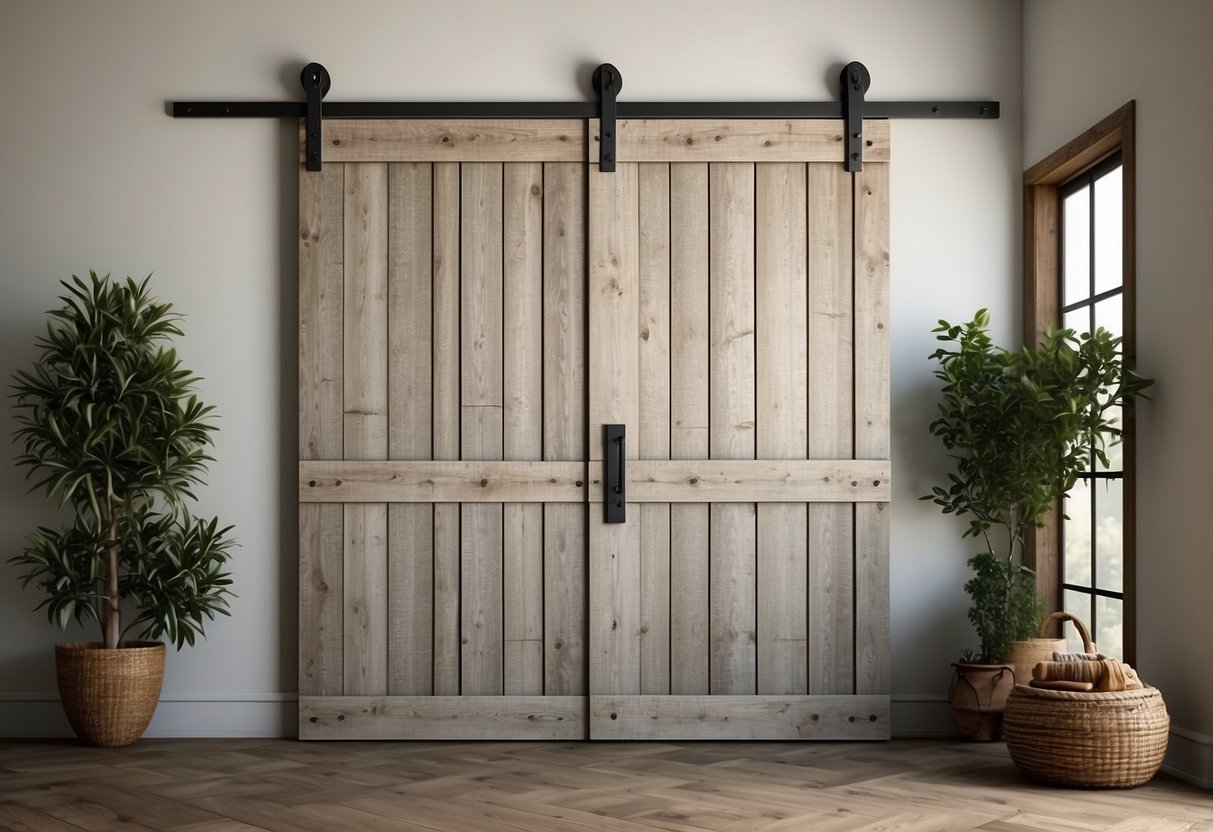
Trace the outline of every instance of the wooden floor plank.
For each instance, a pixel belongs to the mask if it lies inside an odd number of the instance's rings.
[[[469,829],[509,832],[692,830],[727,832],[916,832],[920,830],[1172,832],[1213,831],[1213,795],[1163,774],[1138,789],[1087,792],[1046,787],[1022,778],[1000,744],[972,744],[933,740],[901,740],[883,743],[643,742],[333,742],[314,744],[278,739],[148,740],[126,749],[94,749],[61,740],[0,740],[0,830],[60,832],[155,829],[176,832],[264,832],[354,829],[372,832],[462,832]]]

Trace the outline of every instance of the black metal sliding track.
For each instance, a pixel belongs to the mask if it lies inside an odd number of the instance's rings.
[[[1001,105],[996,101],[864,101],[871,80],[867,69],[859,62],[850,62],[841,72],[840,100],[825,102],[628,102],[615,100],[622,87],[621,73],[611,64],[601,64],[594,72],[594,88],[600,100],[580,102],[323,102],[332,82],[327,70],[317,62],[306,65],[300,75],[307,101],[267,102],[175,101],[170,108],[174,118],[307,118],[306,154],[308,170],[320,170],[322,119],[327,118],[358,119],[601,119],[600,165],[603,171],[614,170],[615,121],[619,119],[844,119],[847,131],[846,168],[852,171],[862,170],[862,120],[909,118],[934,119],[998,119]]]

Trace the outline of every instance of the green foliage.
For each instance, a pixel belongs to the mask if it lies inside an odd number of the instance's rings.
[[[969,562],[977,575],[965,586],[975,605],[968,615],[979,633],[983,661],[999,661],[1010,641],[1033,636],[1043,610],[1032,586],[1032,572],[1021,564],[1027,528],[1042,526],[1044,515],[1091,465],[1091,452],[1106,466],[1106,448],[1122,438],[1109,412],[1153,383],[1123,366],[1119,339],[1101,328],[1092,334],[1049,328],[1040,346],[1009,350],[994,345],[988,334],[989,314],[982,308],[968,324],[954,325],[942,320],[933,331],[944,344],[929,357],[940,364],[934,375],[944,382],[939,417],[929,425],[932,434],[940,438],[956,466],[945,486],[935,486],[929,496],[947,514],[967,515],[970,523],[963,537],[982,537],[987,550]],[[1005,545],[1000,555],[991,533]]]
[[[212,409],[194,395],[198,378],[184,368],[168,341],[180,335],[180,316],[148,293],[148,280],[119,282],[91,273],[89,282],[73,276],[59,309],[50,311],[46,334],[36,340],[42,354],[30,369],[17,372],[13,381],[18,428],[14,436],[24,449],[16,461],[50,498],[74,511],[74,523],[63,530],[39,528],[13,562],[24,568],[24,584],[35,583],[47,596],[38,606],[62,629],[73,619],[101,624],[106,645],[114,647],[124,631],[119,628],[119,599],[131,599],[139,612],[127,628],[148,639],[166,636],[179,648],[203,634],[203,621],[228,612],[229,576],[223,569],[229,557],[231,528],[191,517],[186,506],[211,460]]]
[[[984,552],[971,557],[968,564],[975,574],[963,587],[973,601],[968,616],[981,640],[980,661],[987,663],[997,662],[1005,655],[1012,641],[1028,638],[1036,634],[1045,613],[1043,601],[1036,593],[1034,572],[1023,565],[1003,559],[990,552]]]

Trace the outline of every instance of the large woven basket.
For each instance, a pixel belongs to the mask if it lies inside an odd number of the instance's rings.
[[[1156,688],[1126,691],[1081,693],[1046,690],[1017,685],[1009,696],[1004,717],[1004,735],[1012,760],[1025,775],[1048,783],[1089,788],[1128,788],[1148,782],[1158,770],[1166,753],[1170,720],[1162,696]]]
[[[149,724],[158,703],[164,673],[165,645],[157,642],[125,642],[118,649],[106,649],[98,643],[56,644],[56,667],[61,701],[72,728],[79,738],[91,745],[113,747],[130,745],[140,737]]]

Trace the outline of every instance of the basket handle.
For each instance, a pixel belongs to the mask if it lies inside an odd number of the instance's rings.
[[[1059,622],[1069,621],[1073,623],[1083,642],[1085,653],[1095,653],[1096,649],[1087,627],[1083,621],[1076,616],[1067,612],[1055,612],[1047,615],[1042,624],[1040,633],[1041,637],[1046,637],[1046,633],[1050,623],[1055,620]],[[1061,634],[1064,624],[1059,623],[1058,633]]]

